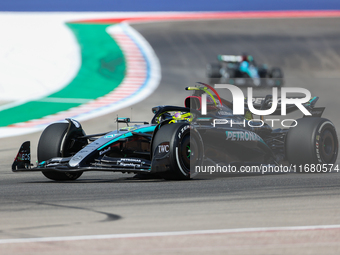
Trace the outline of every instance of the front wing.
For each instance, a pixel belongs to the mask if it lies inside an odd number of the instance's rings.
[[[59,157],[50,159],[50,160],[41,162],[35,167],[31,164],[30,151],[30,141],[23,143],[12,165],[12,172],[39,172],[48,171],[71,172],[100,171],[118,172],[137,173],[146,173],[151,172],[151,161],[145,159],[135,158],[116,158],[105,156],[99,158],[94,160],[95,161],[86,166],[82,166],[72,167],[68,164],[72,157]]]

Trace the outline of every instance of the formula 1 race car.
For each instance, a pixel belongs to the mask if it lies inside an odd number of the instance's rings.
[[[38,162],[36,167],[31,164],[30,151],[30,142],[23,143],[12,166],[14,172],[40,171],[48,178],[57,181],[74,180],[80,177],[85,171],[106,171],[130,173],[153,174],[165,179],[189,179],[195,175],[195,166],[201,166],[213,163],[226,165],[259,164],[269,164],[273,165],[288,164],[333,164],[336,160],[338,152],[338,143],[336,131],[332,122],[321,117],[324,108],[315,108],[314,106],[318,98],[314,97],[303,106],[314,115],[296,120],[297,126],[284,129],[274,129],[262,120],[254,120],[245,103],[246,115],[232,115],[232,103],[221,98],[215,89],[201,82],[198,86],[185,88],[194,93],[185,99],[185,107],[173,106],[157,106],[152,108],[154,115],[150,124],[145,122],[133,125],[129,118],[117,118],[117,125],[123,122],[126,126],[110,132],[98,134],[86,135],[80,123],[70,118],[66,122],[50,124],[43,132],[38,143]],[[271,96],[267,95],[256,107],[263,109],[269,108]],[[287,113],[292,112],[298,108],[294,105],[287,105]],[[206,102],[206,115],[202,115],[201,110],[202,102]]]
[[[266,64],[260,65],[256,64],[252,56],[244,54],[245,55],[218,55],[219,63],[207,64],[206,69],[207,76],[209,79],[209,83],[213,84],[216,83],[225,83],[232,84],[238,86],[262,86],[279,87],[284,84],[283,73],[281,69],[277,67],[270,68],[270,71]]]

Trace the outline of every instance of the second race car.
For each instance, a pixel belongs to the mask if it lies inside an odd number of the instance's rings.
[[[256,63],[251,55],[246,54],[242,55],[218,55],[218,59],[219,63],[215,63],[207,64],[206,69],[207,76],[209,79],[209,83],[213,84],[216,83],[225,83],[232,84],[238,86],[262,86],[279,87],[284,85],[283,72],[280,68],[276,67],[269,69],[265,63],[261,65]]]

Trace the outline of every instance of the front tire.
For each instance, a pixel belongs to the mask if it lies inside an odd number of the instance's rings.
[[[191,178],[195,175],[194,170],[195,166],[202,164],[203,158],[203,143],[201,138],[197,130],[192,127],[189,123],[172,123],[162,126],[156,133],[152,143],[153,152],[158,149],[158,145],[165,144],[169,144],[169,159],[168,163],[169,169],[167,172],[160,174],[164,179],[179,180],[187,180]]]
[[[75,152],[81,148],[81,144],[77,144],[71,140],[75,137],[70,136],[66,137],[69,124],[67,123],[53,123],[46,128],[43,132],[39,140],[38,147],[38,161],[40,162],[48,160],[55,157],[66,157],[71,156]],[[59,181],[76,180],[81,176],[83,172],[68,172],[46,171],[42,171],[43,175],[49,179]]]
[[[338,141],[335,128],[332,122],[325,118],[311,117],[297,119],[297,126],[290,128],[286,138],[286,153],[289,163],[294,165],[317,164],[334,164],[337,158],[338,152]]]

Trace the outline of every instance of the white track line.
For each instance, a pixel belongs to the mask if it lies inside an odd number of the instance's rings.
[[[90,240],[113,239],[133,238],[154,237],[175,236],[194,235],[217,234],[240,233],[265,232],[292,231],[302,231],[319,230],[323,230],[340,229],[340,225],[313,225],[311,226],[298,226],[276,227],[250,228],[223,229],[207,230],[182,231],[166,232],[135,233],[125,234],[117,234],[99,235],[77,236],[53,237],[28,238],[14,239],[4,239],[0,240],[0,244],[21,243],[49,242],[72,241]]]

